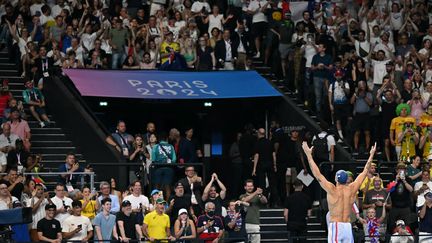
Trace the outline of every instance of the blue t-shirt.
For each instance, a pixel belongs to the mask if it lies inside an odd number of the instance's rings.
[[[319,55],[321,54],[319,53],[315,55],[314,55],[312,59],[312,63],[310,64],[315,65],[313,66],[320,64],[318,63],[322,63],[327,66],[333,63],[332,58],[330,55],[326,54],[323,56]],[[328,70],[324,68],[325,69],[318,69],[314,70],[314,74],[313,72],[314,77],[324,78],[328,78]]]
[[[94,225],[98,227],[100,227],[102,238],[103,239],[98,239],[97,233],[95,231],[94,236],[94,240],[96,241],[100,240],[104,240],[104,242],[109,242],[112,238],[112,234],[114,226],[115,228],[116,222],[116,216],[112,214],[109,214],[107,219],[107,217],[103,215],[103,212],[99,212],[96,216],[94,220]]]

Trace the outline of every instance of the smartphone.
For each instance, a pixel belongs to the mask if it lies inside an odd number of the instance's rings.
[[[81,224],[77,226],[77,228],[82,229],[82,224]]]

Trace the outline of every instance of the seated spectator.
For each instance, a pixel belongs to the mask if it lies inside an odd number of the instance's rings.
[[[180,182],[184,187],[184,191],[185,195],[189,197],[192,207],[193,211],[191,211],[192,217],[197,217],[194,215],[198,215],[202,212],[203,206],[202,198],[201,193],[203,190],[202,177],[198,176],[196,171],[195,170],[194,166],[187,166],[186,165],[185,170],[186,177],[179,180],[179,184]]]
[[[7,157],[10,151],[11,151],[15,150],[16,142],[19,138],[16,134],[11,133],[11,128],[10,124],[6,123],[2,126],[3,133],[0,136],[0,172],[4,172],[6,170],[7,162]],[[17,170],[22,171],[22,167],[24,165],[20,165],[21,167],[21,168]]]
[[[363,205],[364,215],[367,215],[367,209],[372,208],[374,208],[376,217],[380,218],[383,213],[383,209],[382,206],[385,202],[386,204],[386,208],[385,209],[389,210],[391,207],[391,198],[386,197],[388,196],[388,195],[387,191],[383,189],[382,179],[377,176],[376,176],[372,178],[373,185],[373,189],[366,191],[364,198]],[[384,225],[380,225],[384,227],[386,226]],[[386,199],[387,199],[386,203],[385,201]]]
[[[190,197],[189,195],[185,195],[184,191],[184,187],[182,183],[178,182],[174,185],[175,190],[175,194],[170,197],[168,201],[169,201],[169,205],[166,211],[171,217],[171,221],[173,224],[178,216],[178,214],[179,210],[183,208],[187,209],[191,214],[192,217],[196,217],[194,213],[191,209],[191,202]]]
[[[215,239],[217,243],[222,237],[224,233],[224,228],[223,221],[220,217],[215,215],[215,205],[211,202],[207,202],[205,205],[205,213],[197,218],[197,231],[199,239],[204,240],[205,243],[213,242]]]
[[[424,195],[425,201],[425,202],[421,208],[419,208],[419,242],[423,243],[424,242],[429,242],[432,238],[431,233],[432,235],[432,223],[431,225],[432,219],[432,192],[429,192]]]
[[[165,207],[165,201],[161,198],[159,198],[156,203],[156,207],[155,210],[146,215],[144,219],[143,230],[144,236],[152,242],[157,241],[162,241],[167,239],[170,241],[174,241],[175,237],[171,236],[170,225],[170,220],[168,215],[164,213]]]
[[[9,81],[6,79],[4,79],[1,84],[0,89],[0,118],[4,120],[6,120],[4,116],[4,112],[5,110],[8,106],[8,104],[13,97],[12,93],[9,90]]]
[[[82,175],[77,175],[72,173],[74,173],[83,172],[84,170],[76,159],[74,153],[68,153],[66,156],[65,160],[65,164],[59,166],[58,171],[62,173],[66,173],[59,176],[58,181],[58,182],[63,184],[64,185],[69,185],[75,188],[76,188],[79,181]],[[72,188],[68,188],[68,191],[72,191],[74,189]]]
[[[4,121],[5,122],[11,119],[10,117],[12,108],[17,108],[20,114],[21,118],[25,119],[26,117],[26,113],[25,115],[24,108],[22,102],[23,101],[18,101],[14,98],[11,98],[9,101],[8,106],[4,111],[3,119]]]
[[[249,206],[249,203],[240,201],[231,200],[228,205],[227,211],[227,215],[225,216],[224,221],[225,229],[228,234],[228,238],[236,239],[238,240],[230,240],[227,242],[243,242],[245,241],[240,239],[247,239],[248,236],[246,232],[245,223],[246,214],[245,207]]]
[[[26,163],[30,154],[30,153],[25,150],[24,147],[23,141],[21,139],[17,139],[15,143],[15,150],[10,150],[7,155],[7,165],[6,169],[11,168],[23,168],[23,166],[27,166]]]
[[[185,243],[191,243],[196,237],[196,230],[195,226],[194,221],[189,218],[188,216],[188,212],[189,211],[184,208],[183,208],[178,211],[178,217],[175,222],[174,227],[174,232],[175,238]]]
[[[46,204],[44,208],[45,212],[45,217],[41,219],[37,222],[37,227],[38,241],[44,242],[48,242],[59,243],[62,241],[62,230],[60,222],[54,218],[54,217],[56,213],[56,208],[55,204]]]
[[[109,183],[105,181],[103,181],[99,183],[100,189],[100,193],[101,193],[97,200],[98,200],[99,205],[103,199],[106,198],[110,198],[111,200],[111,211],[109,211],[113,214],[115,214],[120,211],[120,208],[119,199],[117,195],[111,194],[111,188]]]
[[[55,188],[55,196],[51,198],[52,203],[56,206],[56,208],[55,219],[59,221],[62,224],[65,219],[69,217],[72,213],[72,199],[69,198],[65,196],[64,184],[57,184]]]
[[[43,186],[40,184],[36,184],[34,191],[32,191],[32,197],[28,199],[25,203],[26,206],[32,208],[32,222],[29,226],[30,230],[30,235],[33,242],[39,241],[38,230],[38,222],[44,218],[45,218],[46,214],[46,206],[50,204],[52,204],[51,200],[48,195],[48,193],[45,193],[44,190]]]
[[[62,229],[63,239],[73,241],[77,241],[88,242],[93,236],[93,227],[90,221],[87,217],[81,215],[82,208],[82,204],[79,200],[72,201],[72,206],[73,214],[64,220],[62,224]]]
[[[155,69],[156,65],[156,59],[152,60],[151,61],[151,56],[149,52],[145,52],[143,55],[142,61],[139,63],[139,67],[140,69],[144,69],[148,70],[151,69]]]
[[[191,70],[195,69],[196,67],[197,56],[195,44],[191,38],[187,39],[185,44],[183,48],[181,48],[181,52],[180,52],[183,56],[187,64],[187,68]]]
[[[26,151],[29,151],[31,146],[30,140],[31,138],[31,131],[29,126],[26,120],[24,120],[20,117],[20,113],[18,109],[16,108],[12,108],[10,112],[11,112],[10,121],[8,122],[11,126],[11,132],[19,136],[22,141],[23,139],[23,144]]]
[[[0,210],[12,209],[12,203],[19,200],[17,198],[11,195],[8,189],[8,187],[6,183],[2,181],[0,181]]]
[[[422,207],[425,202],[425,200],[424,195],[429,192],[432,192],[432,182],[430,179],[430,174],[429,170],[423,170],[421,173],[421,181],[418,181],[414,186],[414,196],[417,196],[417,200],[416,205],[417,208]]]
[[[382,213],[381,217],[377,218],[375,208],[371,207],[372,208],[367,209],[367,214],[366,219],[362,219],[361,221],[362,223],[365,227],[365,233],[368,237],[366,238],[368,239],[372,242],[378,242],[380,237],[380,230],[381,224],[385,222],[384,221],[386,216],[386,209],[385,211],[386,202],[382,203]]]
[[[215,215],[220,216],[222,216],[222,208],[224,203],[223,200],[225,199],[226,195],[226,188],[224,184],[220,181],[216,173],[213,173],[210,181],[205,188],[203,193],[202,195],[202,199],[203,203],[212,202],[215,204]],[[221,190],[220,193],[217,193],[216,188],[217,187],[214,185],[215,181]]]
[[[152,181],[156,186],[156,188],[163,188],[166,194],[166,197],[169,198],[171,194],[171,186],[173,182],[174,174],[173,168],[170,166],[163,166],[166,164],[176,163],[176,157],[175,150],[173,146],[167,142],[167,134],[162,132],[158,137],[159,143],[154,146],[152,152],[153,164],[158,166],[153,170]]]
[[[139,221],[142,222],[144,218],[144,214],[149,210],[150,204],[148,198],[144,195],[142,193],[142,189],[141,182],[139,181],[135,181],[131,184],[132,186],[132,194],[129,195],[123,198],[123,201],[127,201],[131,202],[132,212],[136,214]]]
[[[396,227],[395,231],[391,237],[390,242],[391,243],[414,243],[414,238],[412,233],[408,226],[405,226],[405,224],[403,220],[398,220],[396,223]]]
[[[33,81],[29,80],[28,79],[25,83],[25,88],[26,88],[22,93],[24,101],[24,104],[28,106],[33,117],[38,121],[41,128],[42,128],[49,125],[50,121],[46,113],[45,108],[46,104],[45,103],[45,99],[41,91],[37,88],[33,87]]]
[[[137,240],[142,239],[143,236],[142,231],[140,225],[141,222],[138,222],[136,215],[132,212],[131,203],[127,200],[122,202],[121,207],[121,211],[116,214],[117,231],[119,234],[119,238],[121,241],[125,241],[127,242],[131,240]],[[112,213],[113,209],[111,209]]]
[[[139,64],[135,59],[133,55],[129,55],[125,60],[122,65],[122,69],[138,69],[140,68]]]
[[[132,145],[134,140],[133,136],[127,133],[126,130],[126,125],[124,121],[119,121],[116,128],[116,132],[111,134],[111,136],[107,137],[106,142],[110,145],[114,147],[117,151],[121,153],[124,157],[129,158],[130,153],[131,155]]]
[[[20,198],[24,188],[24,183],[23,185],[24,178],[21,173],[22,172],[18,173],[17,168],[9,168],[7,172],[7,178],[0,179],[0,183],[5,184],[6,184],[11,195],[17,198]]]
[[[84,66],[83,64],[79,58],[77,58],[75,51],[71,50],[70,49],[67,53],[67,58],[63,61],[62,66],[62,68],[67,69],[72,69],[83,68]]]
[[[81,211],[82,216],[84,216],[88,218],[93,222],[93,220],[96,216],[96,212],[97,213],[99,209],[99,205],[95,199],[97,195],[96,191],[92,192],[91,193],[90,187],[86,186],[84,186],[82,190],[82,199],[80,199],[80,201],[82,205],[82,213]]]
[[[110,240],[114,238],[114,239],[119,240],[116,224],[116,218],[114,215],[110,214],[111,208],[111,200],[110,198],[106,198],[101,201],[101,203],[102,211],[97,214],[94,221],[95,231],[95,235],[94,239],[95,241]]]

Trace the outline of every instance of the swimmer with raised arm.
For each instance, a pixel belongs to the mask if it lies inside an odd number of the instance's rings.
[[[309,147],[307,143],[303,142],[302,146],[308,160],[312,173],[315,177],[321,186],[327,193],[327,198],[330,215],[330,222],[328,226],[328,243],[353,243],[352,226],[350,222],[350,216],[353,204],[355,200],[357,191],[358,191],[363,181],[366,177],[374,156],[376,148],[376,143],[371,149],[369,158],[363,170],[353,182],[347,185],[348,176],[347,172],[343,170],[337,171],[335,177],[336,185],[328,181],[321,173],[313,158],[312,153],[313,147]]]

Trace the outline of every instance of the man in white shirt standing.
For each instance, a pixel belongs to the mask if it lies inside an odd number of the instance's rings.
[[[64,185],[60,184],[57,184],[55,190],[55,196],[51,198],[52,203],[55,204],[57,209],[55,219],[56,219],[62,224],[65,219],[70,216],[70,213],[72,213],[72,199],[69,198],[65,196],[65,192]]]
[[[261,41],[261,37],[265,35],[268,29],[268,22],[267,17],[264,13],[264,11],[268,8],[270,8],[269,3],[268,1],[264,0],[265,1],[259,0],[251,0],[248,7],[247,8],[247,13],[253,15],[252,20],[252,29],[251,27],[253,38],[254,36],[256,50],[256,54],[253,58],[259,58],[260,56]]]
[[[378,50],[376,53],[376,60],[372,60],[373,72],[373,85],[374,83],[373,93],[376,94],[376,92],[382,85],[384,76],[387,74],[386,64],[389,62],[388,58],[386,55],[384,50]]]
[[[149,199],[144,195],[142,195],[142,188],[141,183],[138,179],[132,183],[132,194],[129,195],[124,198],[123,201],[127,200],[131,202],[132,211],[135,213],[144,212],[149,209],[150,203],[149,204]]]
[[[32,208],[32,222],[29,226],[30,230],[30,234],[32,241],[39,241],[39,239],[37,231],[37,224],[41,219],[45,218],[46,214],[45,206],[51,202],[51,200],[48,196],[48,194],[44,192],[44,187],[40,184],[36,184],[35,189],[32,193],[32,198],[27,199],[25,203],[26,206]]]
[[[93,236],[93,227],[90,221],[87,217],[81,215],[82,207],[82,203],[78,200],[72,201],[72,208],[73,214],[64,220],[62,224],[62,230],[63,238],[69,241],[75,241],[88,242]]]

